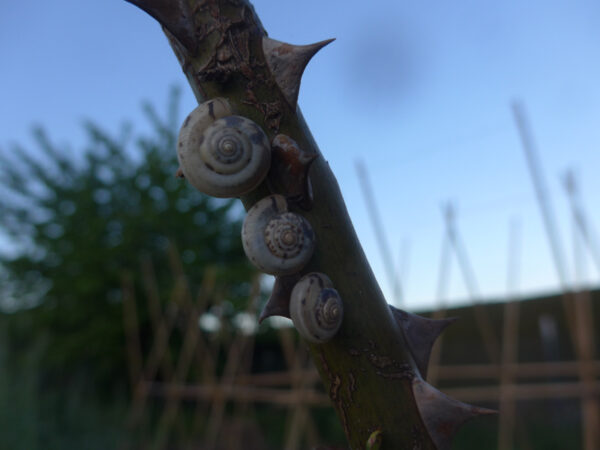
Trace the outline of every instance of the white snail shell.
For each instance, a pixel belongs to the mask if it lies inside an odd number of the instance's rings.
[[[275,275],[288,275],[300,271],[308,262],[314,253],[315,243],[315,234],[309,222],[299,214],[288,212],[286,199],[280,195],[271,195],[260,200],[249,210],[242,227],[242,241],[245,252],[250,261],[263,272]]]
[[[292,291],[290,301],[290,315],[296,329],[303,338],[312,343],[323,343],[329,341],[338,331],[343,320],[343,303],[337,291],[333,288],[333,284],[327,276],[321,273],[314,272],[306,275],[297,282]]]
[[[231,109],[226,100],[218,98],[201,104],[186,118],[179,133],[177,152],[180,165],[184,175],[196,189],[211,196],[225,198],[240,196],[256,188],[266,176],[270,167],[271,155],[270,143],[264,131],[254,122],[249,119],[231,114]]]

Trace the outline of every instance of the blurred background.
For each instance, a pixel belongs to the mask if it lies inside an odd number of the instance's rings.
[[[303,348],[285,320],[256,325],[255,316],[269,292],[271,279],[259,277],[245,260],[239,238],[241,204],[204,197],[173,177],[176,167],[174,144],[181,121],[197,104],[157,22],[123,0],[104,4],[68,0],[44,3],[29,1],[0,5],[0,115],[0,448],[241,448],[307,448],[319,444],[344,446],[343,433]],[[600,448],[598,403],[600,364],[596,357],[600,252],[598,244],[600,168],[600,62],[599,54],[600,4],[591,0],[528,2],[391,2],[253,2],[270,37],[301,45],[336,36],[337,40],[317,54],[303,77],[299,102],[311,130],[338,179],[356,230],[388,301],[409,311],[461,317],[434,351],[429,378],[443,390],[462,400],[501,409],[500,417],[467,425],[457,438],[456,448]]]

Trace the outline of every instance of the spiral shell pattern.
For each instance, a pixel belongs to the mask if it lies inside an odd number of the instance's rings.
[[[271,195],[257,202],[248,212],[242,228],[242,241],[245,252],[251,262],[261,271],[274,275],[288,275],[300,271],[308,262],[314,253],[315,243],[314,231],[307,220],[298,214],[287,211],[287,203],[284,197],[280,195]]]
[[[324,343],[333,338],[339,329],[343,320],[343,303],[339,294],[333,287],[331,280],[325,274],[313,272],[301,278],[293,288],[290,301],[290,315],[296,329],[303,338],[312,343]]]
[[[276,218],[270,220],[265,229],[265,241],[272,254],[282,258],[290,258],[295,257],[301,252],[304,242],[304,233],[303,229],[305,220],[300,216],[296,214],[288,212],[284,212],[279,214]]]
[[[181,129],[178,141],[178,158],[184,175],[195,188],[208,195],[224,198],[240,196],[256,188],[266,176],[270,167],[271,157],[271,150],[268,138],[262,129],[250,119],[230,114],[230,109],[224,99],[215,99],[200,105],[188,116]]]

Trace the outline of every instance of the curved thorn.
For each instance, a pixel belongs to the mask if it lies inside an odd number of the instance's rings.
[[[283,189],[283,193],[288,200],[299,205],[306,210],[311,210],[313,198],[312,191],[312,187],[309,176],[309,170],[311,165],[317,157],[317,154],[304,151],[293,139],[288,136],[283,134],[279,134],[273,139],[272,146],[271,168],[269,175],[269,179],[274,185],[274,189]]]
[[[184,0],[125,0],[128,2],[140,8],[154,18],[163,26],[190,52],[194,53],[197,45],[194,37],[194,33],[192,15],[188,3]]]
[[[276,315],[290,318],[289,303],[292,289],[300,277],[299,273],[286,276],[277,276],[273,288],[271,295],[264,307],[258,319],[259,324],[267,318]]]
[[[466,404],[449,397],[436,389],[421,379],[416,377],[413,381],[412,386],[413,393],[420,415],[432,441],[438,450],[450,450],[452,440],[455,434],[462,425],[469,420],[478,416],[485,415],[497,414],[497,411],[482,408]]]
[[[268,65],[271,72],[288,103],[295,109],[296,107],[301,78],[306,66],[312,57],[322,48],[331,42],[336,39],[329,39],[313,44],[300,46],[284,43],[267,37],[263,37],[263,51]]]
[[[429,360],[432,348],[436,340],[439,336],[446,328],[457,320],[457,318],[449,318],[437,320],[427,318],[406,312],[389,305],[390,308],[397,322],[403,331],[408,346],[411,354],[417,366],[422,378],[426,379]]]

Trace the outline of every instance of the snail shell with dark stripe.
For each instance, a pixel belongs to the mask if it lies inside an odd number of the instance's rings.
[[[338,331],[343,320],[343,303],[338,292],[333,288],[333,284],[327,276],[321,273],[314,272],[306,275],[297,282],[292,291],[290,301],[290,315],[296,329],[303,338],[312,343],[324,343],[333,338]]]
[[[271,159],[271,148],[268,138],[262,129],[252,120],[232,114],[227,100],[218,98],[201,104],[186,118],[179,134],[177,149],[178,157],[183,174],[197,190],[212,196],[223,198],[237,197],[253,190],[263,181],[269,171]]]
[[[286,199],[280,195],[271,195],[260,200],[249,210],[242,227],[242,241],[245,252],[250,261],[261,271],[274,275],[288,275],[300,271],[308,262],[314,253],[315,243],[315,234],[309,222],[301,215],[288,211]]]

